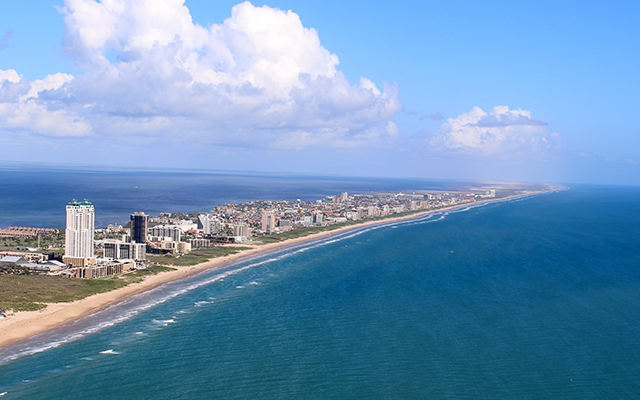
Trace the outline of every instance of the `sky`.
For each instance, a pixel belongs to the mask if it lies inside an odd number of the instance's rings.
[[[640,45],[640,3],[627,1],[398,1],[287,1],[253,2],[190,0],[34,0],[0,2],[0,161],[108,166],[278,172],[310,174],[573,183],[640,184]]]

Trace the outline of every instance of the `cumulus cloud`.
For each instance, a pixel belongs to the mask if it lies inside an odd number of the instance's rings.
[[[75,77],[64,74],[53,74],[42,80],[27,83],[14,72],[3,71],[7,85],[0,94],[8,101],[0,113],[0,128],[33,129],[40,133],[57,136],[95,134],[99,136],[131,136],[196,137],[204,143],[247,146],[301,148],[312,146],[349,147],[371,144],[379,139],[397,136],[399,130],[391,120],[402,109],[397,86],[385,84],[380,90],[370,79],[363,78],[353,86],[338,69],[339,58],[323,47],[315,29],[304,27],[297,14],[265,6],[257,7],[248,2],[236,5],[223,23],[204,27],[194,23],[183,0],[65,0],[59,11],[64,17],[66,32],[62,46],[82,73]],[[53,119],[64,120],[59,129],[48,128]]]
[[[0,70],[0,132],[4,131],[12,134],[16,133],[34,133],[43,135],[60,137],[71,136],[84,136],[91,133],[90,125],[78,118],[74,113],[64,109],[58,109],[47,107],[45,103],[39,101],[40,94],[49,90],[58,90],[63,85],[74,78],[69,75],[60,73],[48,76],[44,79],[31,82],[25,80],[14,70]]]
[[[461,153],[484,156],[501,156],[506,157],[520,155],[530,155],[541,156],[560,148],[560,135],[550,131],[547,123],[532,118],[529,110],[511,110],[506,106],[497,106],[488,113],[475,106],[472,111],[447,120],[440,128],[440,133],[429,138],[428,143],[432,148],[443,149]]]

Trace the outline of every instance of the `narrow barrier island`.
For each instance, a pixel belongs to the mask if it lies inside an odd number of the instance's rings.
[[[183,279],[211,268],[221,268],[227,264],[247,256],[254,256],[288,246],[297,245],[331,235],[363,227],[389,222],[417,218],[427,214],[446,211],[492,201],[526,196],[537,193],[562,189],[557,186],[548,186],[541,190],[520,191],[503,196],[460,204],[399,212],[386,215],[379,215],[364,219],[341,221],[330,224],[305,226],[258,235],[247,242],[218,244],[181,254],[147,254],[147,266],[134,271],[90,279],[82,279],[60,276],[37,275],[24,270],[0,271],[0,348],[57,328],[84,316],[121,301],[132,295],[153,289],[166,283]]]

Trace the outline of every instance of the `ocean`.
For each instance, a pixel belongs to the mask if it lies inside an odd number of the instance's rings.
[[[229,399],[344,399],[640,399],[640,187],[570,185],[568,190],[440,213],[414,220],[365,228],[238,262],[218,271],[211,271],[150,291],[62,329],[0,351],[0,391],[3,399]]]

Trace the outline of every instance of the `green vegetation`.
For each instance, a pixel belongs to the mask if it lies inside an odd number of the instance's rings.
[[[251,247],[241,246],[214,246],[212,247],[195,250],[187,254],[173,256],[155,255],[147,254],[147,259],[152,262],[156,262],[160,264],[179,266],[189,266],[198,264],[207,261],[212,258],[225,256],[237,253],[239,251],[251,249]]]
[[[165,271],[174,270],[175,268],[157,266],[121,275],[114,275],[102,278],[92,279],[75,279],[62,277],[29,275],[0,275],[0,308],[5,310],[22,311],[32,311],[45,308],[47,303],[69,302],[85,298],[91,295],[117,289],[142,280],[143,276],[150,275]]]
[[[0,250],[16,250],[17,247],[25,247],[34,248],[38,246],[38,240],[37,236],[23,237],[16,236],[14,237],[0,237]],[[52,247],[55,248],[60,248],[64,243],[64,229],[62,233],[52,234],[40,234],[40,247],[44,249]],[[40,251],[43,252],[49,252],[53,250]]]

